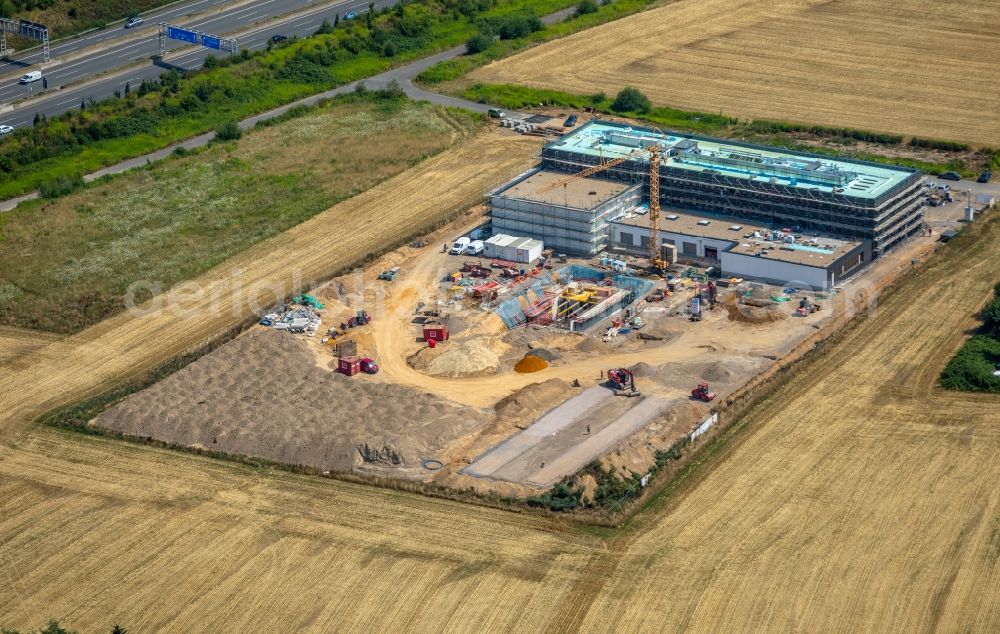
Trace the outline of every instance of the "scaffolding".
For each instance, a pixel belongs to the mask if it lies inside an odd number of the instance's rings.
[[[920,232],[923,220],[922,205],[922,176],[915,170],[898,168],[906,177],[877,195],[863,196],[872,181],[858,174],[822,162],[823,157],[801,154],[788,161],[764,159],[748,143],[743,153],[698,153],[692,136],[691,146],[665,144],[666,137],[651,130],[629,128],[611,131],[605,139],[595,138],[593,144],[582,147],[560,140],[547,143],[542,150],[540,168],[551,171],[573,173],[604,163],[605,157],[598,152],[608,142],[625,147],[659,146],[670,157],[660,165],[658,184],[660,205],[690,212],[711,213],[744,219],[773,227],[791,227],[801,231],[829,232],[851,239],[870,240],[876,257],[908,237]],[[602,172],[602,178],[638,185],[645,200],[650,196],[648,156],[643,153],[629,153],[625,161]],[[745,176],[720,171],[734,166],[744,168]],[[866,161],[853,161],[861,172]],[[747,166],[758,166],[756,173]],[[774,174],[771,179],[761,174]]]

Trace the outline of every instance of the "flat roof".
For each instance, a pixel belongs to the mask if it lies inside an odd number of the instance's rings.
[[[873,199],[897,186],[917,172],[911,169],[840,159],[819,155],[670,132],[666,133],[644,128],[596,120],[592,120],[546,146],[562,150],[610,159],[630,155],[643,162],[648,161],[648,154],[642,148],[658,144],[664,151],[661,157],[662,164],[675,168],[713,173],[808,190],[816,190],[864,199]]]
[[[498,234],[488,238],[485,242],[498,247],[509,247],[527,249],[543,244],[542,241],[528,237],[513,236],[506,234]]]
[[[661,213],[660,225],[662,234],[666,233],[728,241],[734,244],[727,252],[752,256],[762,253],[762,257],[799,264],[825,268],[858,246],[860,242],[827,237],[813,233],[802,233],[790,232],[797,238],[794,243],[783,242],[784,232],[740,219],[712,214],[694,214],[687,212],[665,209]],[[649,230],[648,208],[644,214],[641,206],[613,223],[625,226],[640,227]]]
[[[509,198],[515,198],[555,205],[561,205],[584,210],[589,210],[623,193],[634,185],[617,181],[595,178],[579,178],[568,182],[563,186],[559,186],[542,193],[537,191],[572,176],[566,173],[547,170],[540,170],[532,172],[503,189],[497,191],[494,195]]]

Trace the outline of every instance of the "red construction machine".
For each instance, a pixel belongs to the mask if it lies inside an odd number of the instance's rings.
[[[707,382],[701,382],[691,393],[693,398],[700,400],[704,402],[709,402],[715,399],[717,395],[716,393],[709,390],[709,386]]]
[[[607,371],[609,386],[615,391],[615,395],[636,396],[640,395],[635,386],[634,373],[630,370],[626,368],[616,368]]]

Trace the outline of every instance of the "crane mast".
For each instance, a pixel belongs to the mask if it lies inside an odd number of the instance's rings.
[[[648,149],[650,153],[649,188],[649,200],[650,240],[649,244],[650,252],[650,264],[656,269],[662,271],[667,267],[660,254],[660,210],[659,181],[660,150],[655,145]]]
[[[668,263],[662,259],[660,251],[660,228],[659,171],[661,156],[659,147],[655,145],[644,149],[650,153],[649,180],[650,235],[649,250],[650,265],[656,270],[662,273],[667,268]],[[565,188],[572,182],[604,171],[619,165],[632,158],[631,154],[626,156],[604,161],[602,156],[602,161],[579,172],[549,184],[537,190],[538,194],[548,192],[561,186]]]

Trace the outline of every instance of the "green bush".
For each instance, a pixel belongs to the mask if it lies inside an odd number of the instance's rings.
[[[965,151],[969,149],[968,144],[941,140],[927,139],[915,137],[910,139],[909,145],[913,147],[933,149],[947,151]]]
[[[77,174],[72,176],[63,176],[41,183],[38,190],[40,198],[57,198],[81,189],[86,184],[81,175]]]
[[[595,0],[581,0],[576,7],[576,15],[581,16],[598,12],[598,6]]]
[[[626,87],[619,92],[610,108],[616,112],[623,113],[633,112],[643,114],[648,113],[652,107],[648,98],[640,91],[636,88],[632,87]]]
[[[491,46],[494,40],[490,36],[480,33],[470,38],[466,43],[466,53],[471,55],[483,52]]]
[[[984,392],[1000,394],[1000,377],[992,376],[1000,361],[1000,282],[994,286],[994,296],[980,314],[983,323],[978,333],[969,339],[950,361],[943,371],[939,382],[945,389],[965,391]]]
[[[215,132],[215,140],[220,141],[232,141],[240,139],[242,135],[242,131],[240,128],[238,123],[234,121],[229,121],[219,126]]]
[[[568,511],[573,510],[582,506],[582,491],[577,488],[574,480],[571,479],[567,481],[558,483],[549,491],[539,496],[528,498],[527,503],[530,506],[546,508],[556,511]]]

